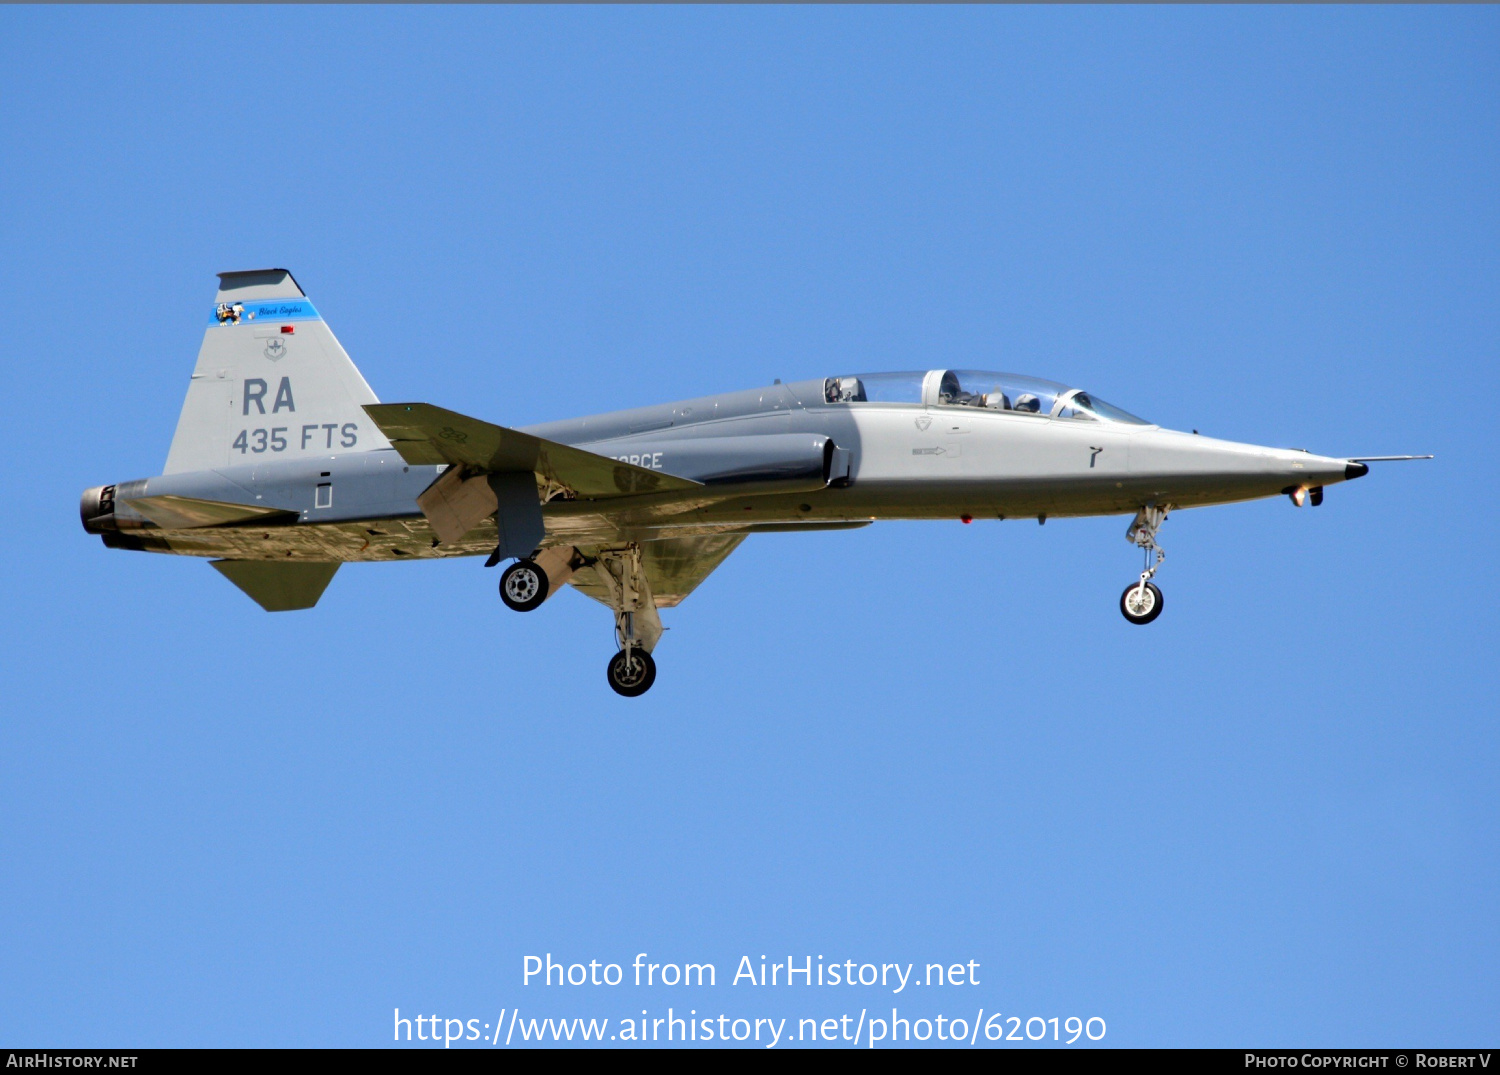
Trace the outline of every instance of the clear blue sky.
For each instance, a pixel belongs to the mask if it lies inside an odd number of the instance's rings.
[[[1493,8],[317,9],[205,7],[0,10],[0,307],[4,312],[6,616],[0,629],[0,1045],[377,1045],[390,1040],[393,1010],[465,1018],[682,1013],[830,1017],[892,1004],[879,989],[758,990],[726,983],[741,955],[881,963],[978,961],[982,985],[896,996],[903,1015],[1101,1016],[1112,1045],[1480,1045],[1500,1033],[1500,843],[1494,403],[1500,330],[1500,13]],[[1166,614],[1144,631],[1125,624],[1115,602],[1138,564],[1120,519],[882,525],[848,534],[754,536],[667,623],[657,687],[637,702],[608,691],[609,614],[571,591],[524,620],[504,609],[478,560],[345,568],[315,611],[269,616],[196,560],[107,551],[77,525],[78,492],[161,469],[219,270],[290,266],[383,399],[422,399],[513,425],[850,370],[996,366],[1078,384],[1169,427],[1332,454],[1436,452],[1434,463],[1386,465],[1300,512],[1283,500],[1176,514],[1164,529]],[[628,963],[641,950],[658,962],[714,961],[714,990],[522,986],[523,956]]]

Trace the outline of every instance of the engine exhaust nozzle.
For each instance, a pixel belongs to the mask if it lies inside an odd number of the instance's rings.
[[[83,527],[87,533],[98,534],[119,529],[114,516],[116,485],[107,485],[88,489],[82,495],[80,503],[80,514]]]

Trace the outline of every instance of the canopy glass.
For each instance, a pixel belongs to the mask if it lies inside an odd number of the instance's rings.
[[[971,370],[937,370],[860,374],[826,378],[823,395],[827,403],[899,403],[967,407],[1065,419],[1141,425],[1151,424],[1084,391],[1053,382],[1011,373]]]

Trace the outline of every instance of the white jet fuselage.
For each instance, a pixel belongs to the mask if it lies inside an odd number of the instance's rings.
[[[1327,486],[1366,473],[1363,464],[1301,451],[1228,442],[1142,423],[1122,423],[958,405],[871,402],[831,403],[822,400],[821,382],[811,381],[535,426],[520,431],[658,473],[695,478],[690,469],[708,446],[753,458],[759,446],[821,436],[847,454],[847,473],[835,479],[823,472],[785,478],[749,473],[686,493],[653,493],[603,500],[557,492],[543,503],[544,546],[648,541],[673,537],[896,519],[1016,518],[1132,514],[1149,503],[1178,508],[1234,502]],[[375,561],[485,554],[495,547],[495,527],[483,520],[459,540],[437,542],[416,500],[444,467],[408,464],[394,447],[281,461],[271,457],[122,484],[116,504],[117,529],[129,532],[128,548],[240,559],[313,558],[331,561]],[[175,527],[129,511],[130,500],[164,495],[248,500],[285,514],[273,528],[245,520],[233,525]]]

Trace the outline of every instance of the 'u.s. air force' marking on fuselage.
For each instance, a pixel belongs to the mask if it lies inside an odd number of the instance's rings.
[[[277,361],[285,355],[287,350],[285,342],[283,338],[278,336],[270,339],[265,346],[264,353],[267,358],[272,361]]]
[[[662,469],[662,451],[646,453],[615,456],[618,461],[624,462],[647,469],[658,470]]]

